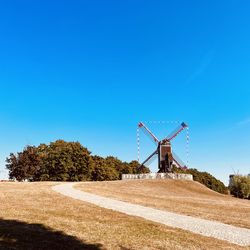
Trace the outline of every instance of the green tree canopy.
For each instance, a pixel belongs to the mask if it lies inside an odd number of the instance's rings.
[[[106,159],[99,156],[92,156],[93,164],[92,178],[90,178],[94,181],[101,181],[118,180],[119,178],[119,172],[116,170],[115,165],[114,165],[110,162],[110,158],[108,161]]]
[[[42,160],[37,148],[33,146],[27,146],[23,151],[16,154],[11,153],[9,157],[9,158],[6,159],[7,164],[5,165],[9,172],[9,178],[11,179],[15,179],[19,181],[25,181],[23,180],[33,181],[35,177],[35,174],[39,171],[42,166]]]
[[[123,162],[117,158],[112,156],[109,156],[105,158],[98,156],[91,156],[91,152],[86,148],[82,146],[79,142],[66,142],[62,140],[58,140],[49,144],[41,144],[37,147],[31,146],[26,147],[23,151],[16,154],[10,154],[6,161],[7,162],[6,166],[9,171],[9,175],[11,179],[15,179],[19,181],[27,180],[30,181],[79,181],[92,180],[96,181],[113,180],[121,179],[122,174],[129,174],[149,172],[149,169],[145,167],[139,168],[140,165],[136,160],[129,163]]]
[[[220,193],[224,194],[228,194],[228,189],[224,184],[224,183],[217,179],[213,176],[210,174],[206,172],[202,172],[194,168],[195,169],[190,168],[192,169],[183,170],[174,166],[173,169],[173,171],[177,173],[181,173],[192,174],[193,176],[194,181],[200,182],[200,183],[213,190]]]
[[[64,181],[78,181],[89,180],[91,176],[91,172],[93,167],[91,159],[90,152],[87,148],[83,147],[79,142],[66,142],[62,140],[58,140],[51,143],[47,146],[42,143],[38,148],[43,160],[42,167],[37,175],[36,180]]]
[[[250,199],[250,176],[235,175],[232,179],[229,187],[230,191],[231,194],[239,198],[241,198]]]

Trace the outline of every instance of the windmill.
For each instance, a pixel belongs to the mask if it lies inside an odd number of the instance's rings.
[[[145,164],[149,165],[154,159],[158,157],[158,172],[161,173],[171,172],[172,170],[172,164],[175,163],[177,167],[184,169],[188,169],[187,168],[186,164],[182,162],[179,158],[172,150],[171,144],[172,140],[180,134],[184,129],[188,128],[188,125],[184,122],[179,125],[170,135],[165,138],[161,140],[160,140],[150,131],[148,127],[146,127],[144,123],[140,122],[139,121],[138,128],[139,129],[143,130],[143,132],[149,136],[157,147],[155,151],[150,155],[146,158],[146,159],[141,165],[141,167],[147,165]]]

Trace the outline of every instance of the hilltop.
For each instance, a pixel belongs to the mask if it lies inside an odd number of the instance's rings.
[[[195,181],[173,180],[168,179],[166,180],[132,180],[124,181],[102,182],[89,182],[76,185],[77,188],[85,191],[117,199],[160,209],[198,217],[214,220],[233,225],[248,228],[250,228],[250,203],[246,200],[240,200],[227,195],[220,194]]]

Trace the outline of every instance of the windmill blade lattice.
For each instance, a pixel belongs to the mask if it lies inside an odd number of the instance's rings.
[[[185,163],[178,157],[176,153],[172,152],[174,162],[178,165],[176,166],[182,169],[187,169],[187,167]]]
[[[149,166],[158,156],[158,150],[157,150],[153,152],[141,165]]]
[[[186,128],[189,127],[184,123],[185,122],[181,123],[181,125],[176,128],[172,133],[162,140],[163,141],[170,141],[172,140]]]
[[[138,154],[138,161],[139,163],[140,153],[140,142],[139,131],[142,130],[153,142],[157,147],[157,149],[150,155],[146,159],[141,165],[142,166],[146,164],[149,165],[158,157],[158,172],[171,172],[172,170],[172,163],[175,162],[178,167],[183,169],[187,169],[187,164],[186,164],[174,153],[172,151],[171,141],[180,134],[183,130],[188,128],[187,124],[183,122],[167,137],[166,137],[162,140],[158,140],[158,138],[153,134],[149,128],[144,125],[144,123],[140,122],[138,124],[137,132]],[[186,152],[188,156],[188,146],[189,138],[188,129],[187,131],[187,136],[186,134],[187,141]]]
[[[150,131],[141,121],[138,125],[139,129],[140,127],[141,129],[144,133],[146,135],[152,140],[155,145],[158,145],[159,141],[157,137],[151,132],[153,131]]]

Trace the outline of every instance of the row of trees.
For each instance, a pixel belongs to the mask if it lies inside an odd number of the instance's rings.
[[[8,170],[10,179],[14,179],[18,181],[22,181],[26,180],[31,181],[83,181],[92,180],[96,181],[109,180],[116,180],[121,179],[121,174],[126,174],[145,173],[150,172],[148,168],[144,167],[139,170],[139,164],[136,160],[129,163],[123,162],[117,158],[110,156],[105,158],[98,156],[92,156],[90,151],[78,142],[66,142],[62,140],[58,140],[49,144],[41,144],[37,147],[33,146],[27,146],[23,151],[16,154],[11,153],[9,157],[6,160],[6,167]]]
[[[240,175],[234,175],[230,181],[229,190],[230,188],[230,193],[239,198],[250,199],[250,175],[246,176]]]
[[[10,179],[20,181],[28,180],[29,181],[94,181],[117,180],[121,179],[122,174],[128,174],[147,173],[151,171],[145,167],[139,169],[140,164],[136,161],[133,161],[129,163],[123,162],[116,157],[110,156],[105,158],[98,156],[92,156],[90,151],[78,142],[66,142],[62,140],[58,140],[49,144],[40,144],[38,147],[34,146],[27,146],[23,151],[16,154],[11,153],[5,162],[7,162],[6,166],[9,172]],[[210,174],[206,172],[201,172],[196,169],[181,170],[181,169],[174,167],[173,171],[177,173],[183,173],[192,174],[195,181],[197,181],[211,189],[220,193],[227,194],[229,189],[220,181]],[[238,197],[250,198],[250,177],[235,177],[234,185],[230,187],[231,193]]]
[[[217,179],[213,176],[210,174],[206,172],[202,172],[195,169],[189,168],[191,169],[184,170],[174,167],[174,172],[181,173],[192,174],[193,176],[194,181],[196,181],[217,192],[224,194],[228,194],[228,189],[224,184],[224,183]]]

